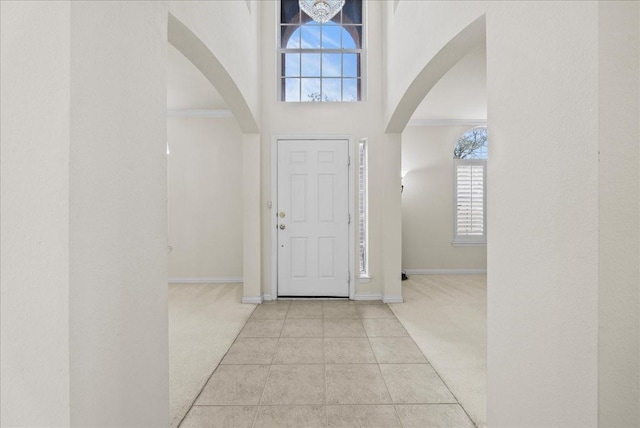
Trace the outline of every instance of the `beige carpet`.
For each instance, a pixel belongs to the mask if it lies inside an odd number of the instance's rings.
[[[257,305],[241,304],[242,284],[170,284],[169,289],[169,362],[170,384],[170,426],[176,428],[218,364],[235,339],[254,310]]]
[[[403,295],[405,302],[401,304],[389,304],[392,310],[473,421],[480,427],[486,426],[486,326],[487,322],[486,287],[486,275],[412,275],[409,280],[403,282]]]

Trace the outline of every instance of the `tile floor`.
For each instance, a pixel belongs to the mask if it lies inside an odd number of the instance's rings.
[[[293,427],[297,428],[316,427],[475,427],[470,419],[387,305],[376,302],[330,301],[277,301],[259,305],[208,381],[180,426],[184,428],[203,427]]]

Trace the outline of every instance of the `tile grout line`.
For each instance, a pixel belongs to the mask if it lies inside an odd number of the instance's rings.
[[[322,305],[322,319],[321,323],[322,337],[323,361],[324,382],[325,388],[324,404],[325,422],[325,426],[328,427],[328,408],[327,410],[328,396],[327,377],[326,368],[327,364],[326,363],[326,354],[324,325],[324,302]]]
[[[281,337],[284,330],[284,325],[286,321],[289,310],[290,310],[291,304],[287,305],[287,311],[286,311],[280,334],[277,339],[276,345],[271,360],[265,381],[262,390],[260,397],[256,406],[256,410],[253,421],[251,427],[255,427],[255,424],[257,420],[258,414],[260,410],[260,405],[263,399],[273,364],[280,340]]]
[[[367,333],[367,338],[369,342],[369,346],[371,347],[373,353],[376,360],[376,363],[378,370],[387,390],[387,392],[391,401],[391,405],[393,409],[401,428],[403,427],[403,425],[395,405],[394,400],[391,394],[386,380],[382,372],[380,367],[380,363],[371,343],[371,338]],[[384,305],[388,307],[385,303]],[[364,322],[363,327],[364,329]],[[365,332],[366,334],[366,329]]]
[[[181,428],[180,427],[188,415],[191,411],[198,399],[211,379],[213,375],[217,370],[233,345],[237,340],[242,331],[246,326],[248,322],[253,316],[255,312],[259,305],[256,305],[250,315],[245,322],[242,327],[238,332],[236,336],[231,344],[227,350],[206,380],[195,398],[184,415],[176,426],[177,428]]]

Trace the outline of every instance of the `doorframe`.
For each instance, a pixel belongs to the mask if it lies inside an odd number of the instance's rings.
[[[351,221],[348,226],[348,250],[349,286],[348,294],[350,300],[353,300],[355,295],[355,283],[354,254],[355,248],[354,235],[355,231],[354,226],[356,219],[354,213],[355,195],[354,191],[355,176],[354,137],[347,135],[327,135],[323,134],[315,135],[273,135],[271,139],[271,194],[269,212],[270,219],[269,223],[271,231],[270,235],[271,239],[271,280],[270,295],[264,294],[264,300],[278,300],[278,263],[277,240],[277,226],[278,220],[275,214],[277,212],[278,190],[278,141],[293,140],[299,141],[302,140],[310,141],[317,140],[346,140],[348,144],[348,154],[350,161],[348,167],[348,209],[351,216]]]

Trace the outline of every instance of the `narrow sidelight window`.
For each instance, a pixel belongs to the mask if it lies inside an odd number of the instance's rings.
[[[359,141],[359,177],[358,181],[359,185],[359,233],[360,237],[359,242],[359,257],[360,277],[368,277],[369,273],[368,262],[368,221],[367,217],[368,209],[368,194],[367,157],[367,141],[364,139]]]

